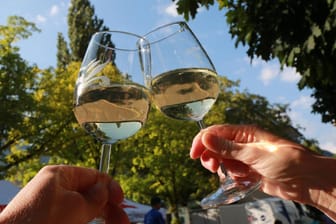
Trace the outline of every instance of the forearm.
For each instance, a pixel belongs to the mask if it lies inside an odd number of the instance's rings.
[[[307,203],[317,208],[323,212],[335,221],[336,221],[336,177],[335,173],[336,167],[336,159],[323,157],[317,157],[312,165],[312,166],[316,168],[313,172],[312,175],[311,183],[307,183],[307,186],[309,186],[309,190],[310,200],[307,201]]]

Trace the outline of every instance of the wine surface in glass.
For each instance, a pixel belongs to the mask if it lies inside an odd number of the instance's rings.
[[[184,69],[178,69],[167,72],[157,76],[152,80],[151,87],[151,94],[156,105],[166,116],[182,120],[192,120],[196,121],[201,120],[210,109],[215,102],[220,88],[216,72],[210,69],[198,68],[188,68]]]
[[[112,85],[108,87],[94,89],[82,94],[78,99],[77,105],[74,109],[75,116],[81,126],[90,134],[102,142],[107,143],[113,143],[118,140],[127,138],[133,135],[142,127],[146,120],[150,106],[150,103],[147,95],[142,87],[134,85]]]

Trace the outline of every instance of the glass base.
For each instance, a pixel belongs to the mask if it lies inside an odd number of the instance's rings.
[[[227,178],[216,191],[212,193],[203,199],[202,198],[201,204],[202,208],[206,209],[211,208],[216,208],[222,205],[230,204],[238,201],[244,198],[249,194],[253,192],[259,188],[261,183],[260,181],[256,182],[245,181],[241,182],[236,182],[230,178]]]

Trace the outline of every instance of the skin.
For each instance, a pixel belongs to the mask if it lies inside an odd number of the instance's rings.
[[[128,218],[124,211],[119,206],[123,200],[123,193],[118,183],[111,179],[108,175],[100,173],[97,170],[79,167],[60,165],[58,166],[47,166],[41,169],[37,175],[19,192],[0,214],[0,224],[19,224],[23,223],[30,224],[30,223],[39,224],[45,223],[52,224],[64,223],[65,224],[81,224],[87,223],[95,217],[104,217],[107,224],[116,223],[124,224],[129,223]]]
[[[319,209],[335,221],[336,219],[336,180],[334,170],[336,170],[336,159],[318,155],[300,145],[281,138],[252,125],[215,125],[202,130],[194,139],[190,152],[191,159],[200,159],[203,166],[212,172],[218,172],[221,176],[219,166],[222,161],[230,176],[237,180],[252,179],[261,179],[261,189],[265,193],[285,199],[311,205]]]

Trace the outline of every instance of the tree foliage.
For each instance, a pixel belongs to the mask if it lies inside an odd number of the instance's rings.
[[[79,165],[91,167],[95,167],[99,157],[99,149],[98,144],[79,127],[72,112],[73,104],[73,94],[75,81],[79,67],[79,63],[70,63],[66,70],[59,70],[49,69],[40,71],[39,78],[35,79],[38,84],[33,94],[35,108],[28,118],[25,119],[20,128],[12,128],[9,137],[10,139],[16,136],[17,141],[9,146],[6,150],[9,150],[3,160],[3,166],[0,167],[0,171],[2,175],[11,176],[20,184],[26,184],[27,178],[20,180],[16,174],[21,171],[30,170],[34,171],[31,167],[36,168],[35,172],[42,166],[48,163],[67,164]]]
[[[35,25],[19,17],[9,17],[7,26],[0,26],[1,39],[0,56],[0,96],[2,101],[0,121],[1,127],[1,139],[0,176],[10,178],[19,184],[23,185],[37,172],[39,168],[47,163],[75,164],[92,167],[96,167],[99,159],[99,145],[80,128],[75,119],[72,111],[73,103],[73,95],[75,80],[77,76],[80,62],[69,62],[66,68],[62,67],[58,69],[51,68],[42,70],[35,65],[31,66],[19,55],[19,49],[15,44],[18,40],[29,37],[34,31],[38,31]]]
[[[70,46],[72,58],[73,61],[81,61],[85,54],[87,46],[90,40],[92,35],[96,32],[104,30],[108,30],[108,28],[103,25],[103,20],[98,18],[95,14],[94,7],[91,5],[89,0],[72,0],[69,8],[68,17],[67,15],[68,21],[68,33],[70,41]]]
[[[323,122],[336,123],[336,99],[334,96],[336,92],[335,88],[336,80],[336,67],[335,63],[336,57],[336,1],[330,0],[286,1],[282,1],[256,0],[258,1],[246,0],[239,1],[231,0],[217,0],[220,9],[224,9],[230,33],[234,39],[237,47],[239,44],[248,45],[247,53],[250,58],[259,57],[267,61],[276,58],[278,59],[282,66],[294,67],[301,76],[298,86],[301,90],[306,87],[313,89],[312,95],[315,99],[312,109],[313,112],[321,114]],[[214,4],[214,0],[199,0],[195,1],[185,0],[172,0],[177,2],[177,9],[180,14],[183,14],[186,19],[195,18],[198,8],[202,6],[208,7]]]
[[[79,69],[80,62],[90,38],[93,33],[106,28],[103,24],[103,20],[99,20],[94,14],[94,9],[88,1],[72,0],[68,17],[71,52],[62,34],[58,33],[57,48],[57,68],[41,69],[35,65],[31,66],[20,56],[18,47],[14,45],[18,40],[27,38],[34,32],[39,30],[34,24],[20,17],[9,17],[8,25],[0,27],[1,40],[0,51],[0,68],[1,82],[0,89],[3,105],[0,112],[1,144],[0,177],[14,178],[18,183],[23,185],[40,167],[47,163],[75,164],[92,167],[96,167],[99,160],[99,144],[82,130],[77,123],[72,112],[73,104],[73,94],[75,82]],[[33,174],[17,178],[20,171],[31,170]],[[72,61],[76,59],[78,62]],[[35,167],[33,169],[27,167]]]
[[[71,62],[71,55],[66,41],[62,33],[58,33],[57,40],[57,56],[56,54],[57,60],[57,68],[61,69],[61,68],[65,69],[67,65]]]
[[[13,16],[8,18],[6,26],[0,25],[0,99],[1,103],[0,118],[0,166],[4,164],[2,161],[8,153],[9,146],[19,143],[22,136],[16,133],[14,130],[24,129],[26,120],[28,120],[35,109],[35,103],[33,91],[36,87],[36,79],[38,75],[38,68],[34,65],[30,65],[19,55],[19,49],[15,44],[20,40],[28,38],[32,33],[38,31],[37,27],[32,23],[28,22],[23,17]]]
[[[36,82],[35,84],[36,71],[35,66],[31,66],[20,56],[18,48],[14,45],[18,40],[28,38],[33,31],[38,31],[34,24],[28,22],[21,17],[14,16],[8,18],[6,26],[0,26],[0,97],[1,101],[0,122],[0,139],[7,139],[11,127],[18,127],[27,115],[23,112],[28,112],[33,110],[33,97],[31,91],[35,88]],[[29,92],[25,90],[32,90]]]
[[[148,199],[154,195],[159,195],[165,199],[169,207],[172,211],[177,212],[180,205],[185,205],[190,201],[194,201],[207,193],[209,189],[203,186],[215,186],[217,182],[215,177],[210,178],[210,174],[205,169],[201,168],[199,161],[194,161],[189,158],[189,149],[194,135],[198,132],[198,128],[196,124],[191,122],[185,122],[173,120],[164,116],[154,108],[151,112],[150,117],[144,129],[140,131],[137,135],[121,143],[119,149],[123,149],[130,157],[125,157],[129,160],[125,163],[129,168],[118,174],[116,176],[120,181],[127,197],[144,203],[148,203]]]

